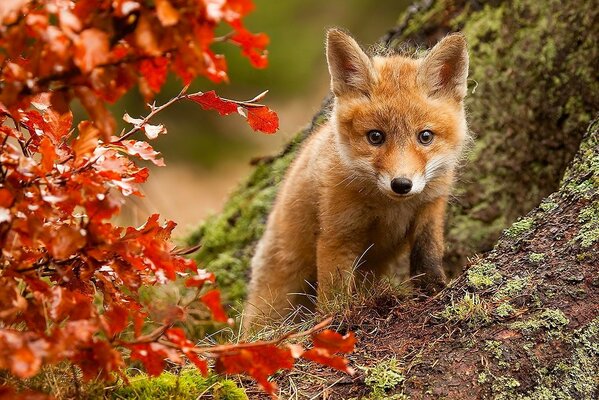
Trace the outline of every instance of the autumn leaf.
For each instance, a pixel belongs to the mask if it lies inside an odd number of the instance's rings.
[[[204,93],[198,94],[189,95],[187,98],[199,104],[205,110],[212,110],[216,111],[221,115],[227,115],[238,112],[238,105],[234,102],[223,99],[216,95],[215,91],[209,91]]]
[[[167,77],[168,67],[168,60],[164,57],[154,57],[149,59],[145,59],[140,62],[139,71],[152,91],[156,93],[159,92]]]
[[[179,14],[177,11],[168,0],[155,0],[157,16],[163,26],[168,27],[166,26],[171,26],[177,23],[179,19]]]
[[[342,335],[337,332],[328,329],[312,336],[312,339],[315,347],[325,349],[331,353],[348,353],[353,352],[356,341],[355,335],[351,332],[345,335]]]
[[[274,373],[282,369],[292,369],[295,362],[291,349],[288,347],[281,347],[271,344],[266,344],[256,343],[256,346],[249,346],[238,349],[234,349],[230,352],[221,355],[217,358],[216,365],[216,369],[219,373],[234,374],[244,373],[249,375],[255,379],[267,393],[273,394],[276,390],[277,386],[274,382],[271,382],[267,379]]]
[[[123,148],[129,155],[138,156],[144,160],[150,161],[157,166],[165,166],[163,158],[159,157],[160,153],[154,150],[150,144],[146,142],[142,141],[128,140],[124,140],[114,145]]]
[[[74,57],[75,64],[85,73],[89,73],[97,66],[108,62],[109,60],[110,48],[109,37],[107,33],[99,29],[91,28],[83,31],[78,35],[74,42],[75,46]]]
[[[96,128],[92,122],[88,121],[81,121],[78,126],[79,135],[78,136],[73,144],[73,149],[75,156],[77,160],[81,160],[90,156],[96,148],[98,144],[98,140],[100,135],[100,131]]]
[[[186,287],[202,287],[206,282],[213,283],[215,282],[215,275],[212,273],[202,269],[198,269],[196,274],[186,279],[185,284]]]
[[[254,130],[263,132],[268,133],[274,133],[278,130],[279,126],[279,120],[277,114],[265,106],[260,107],[247,107],[247,119],[249,124]]]
[[[102,319],[106,327],[107,334],[111,337],[123,331],[128,323],[129,312],[128,308],[123,305],[120,305],[117,303],[111,304],[107,311],[102,315]]]
[[[314,344],[313,348],[304,352],[301,357],[336,369],[350,374],[354,373],[354,369],[348,366],[348,360],[336,353],[349,353],[353,351],[356,340],[353,332],[343,335],[331,330],[324,330],[323,332],[313,335],[312,338]]]
[[[47,136],[43,136],[40,140],[40,145],[39,150],[42,158],[41,161],[41,173],[45,174],[51,171],[57,158],[56,149],[52,142]]]
[[[228,318],[222,306],[220,296],[220,292],[216,289],[214,289],[209,291],[200,297],[200,300],[209,308],[212,313],[214,320],[220,322],[227,322]]]
[[[96,127],[100,130],[102,139],[106,142],[109,142],[116,129],[116,122],[103,101],[90,89],[86,87],[76,87],[74,91]]]

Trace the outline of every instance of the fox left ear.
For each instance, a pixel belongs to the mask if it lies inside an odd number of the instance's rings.
[[[436,97],[451,97],[458,101],[462,101],[466,94],[467,90],[467,82],[469,59],[468,60],[467,44],[464,36],[458,32],[445,37],[433,47],[433,48],[421,62],[418,70],[417,81],[419,85],[427,90],[429,96]]]
[[[370,59],[364,52],[359,45],[352,37],[337,29],[332,29],[327,32],[326,54],[329,70],[331,77],[331,88],[333,93],[337,96],[341,96],[347,93],[368,93],[372,83],[375,81],[375,73]]]

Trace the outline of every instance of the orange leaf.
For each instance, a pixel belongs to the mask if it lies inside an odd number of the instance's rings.
[[[273,394],[277,388],[276,384],[268,380],[269,376],[282,369],[292,369],[294,365],[295,359],[289,347],[280,347],[270,344],[262,344],[258,343],[254,346],[237,349],[219,356],[216,361],[216,370],[220,373],[235,374],[244,373],[248,374],[256,380],[268,393]]]
[[[247,118],[248,122],[252,129],[256,131],[260,131],[266,133],[274,133],[278,130],[279,126],[279,120],[277,114],[265,106],[260,107],[247,107]]]
[[[98,144],[98,139],[100,135],[100,131],[89,121],[81,121],[78,126],[79,134],[72,146],[77,160],[80,160],[84,158],[88,158],[93,152],[96,148]]]
[[[39,151],[42,157],[41,162],[41,173],[46,174],[53,169],[54,163],[57,158],[56,150],[51,140],[46,136],[42,136],[40,142]]]
[[[83,30],[77,37],[74,42],[75,46],[74,57],[74,61],[81,71],[85,73],[89,73],[97,66],[108,62],[110,54],[110,46],[108,34],[101,30],[94,28]]]
[[[234,102],[223,99],[216,95],[215,91],[210,91],[198,95],[198,94],[189,95],[188,98],[193,101],[201,105],[204,110],[213,110],[217,111],[221,115],[227,115],[238,112],[238,105]]]
[[[215,275],[212,273],[202,269],[198,269],[195,275],[188,278],[185,282],[185,287],[202,287],[206,282],[215,283]]]
[[[133,156],[138,156],[144,160],[150,161],[157,166],[165,166],[163,159],[159,157],[160,153],[154,150],[150,144],[146,142],[142,141],[128,140],[124,140],[117,144],[115,144],[119,147],[123,147],[127,153]]]
[[[342,335],[334,331],[328,329],[312,336],[312,339],[315,347],[323,348],[332,353],[348,353],[353,352],[356,341],[355,334],[351,332],[345,335]]]
[[[178,22],[179,18],[179,13],[171,4],[168,0],[155,0],[157,16],[163,26],[170,26],[174,25]]]
[[[103,142],[110,142],[110,137],[114,134],[116,127],[116,123],[110,111],[106,107],[104,102],[89,88],[81,86],[75,88],[75,93],[81,102],[96,127],[101,130]]]
[[[214,320],[220,322],[227,322],[228,318],[222,306],[220,296],[220,292],[216,289],[214,289],[209,291],[200,297],[200,300],[209,308],[212,313]]]

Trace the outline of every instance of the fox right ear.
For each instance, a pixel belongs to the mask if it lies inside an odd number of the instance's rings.
[[[358,44],[352,37],[337,29],[331,29],[327,33],[326,53],[329,71],[331,76],[331,88],[335,96],[340,96],[346,93],[358,91],[358,92],[367,93],[375,77],[374,69],[371,61]]]

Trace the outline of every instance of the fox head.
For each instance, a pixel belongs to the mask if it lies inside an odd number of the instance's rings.
[[[467,129],[463,101],[467,90],[468,56],[465,38],[460,34],[453,34],[445,37],[423,58],[417,59],[400,56],[367,56],[354,39],[338,29],[328,31],[326,52],[331,80],[331,87],[335,98],[332,119],[336,132],[336,144],[342,162],[366,184],[370,183],[388,197],[399,199],[426,194],[434,196],[447,194],[464,144],[467,138]]]

